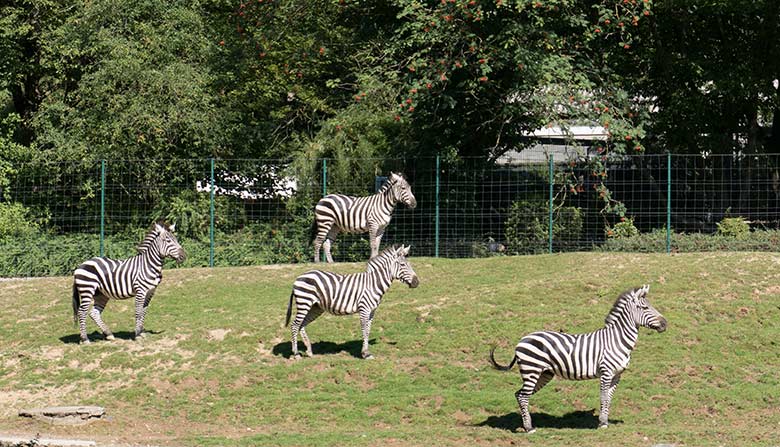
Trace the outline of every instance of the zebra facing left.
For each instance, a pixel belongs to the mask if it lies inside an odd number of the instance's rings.
[[[664,332],[668,322],[647,300],[649,285],[638,288],[630,289],[619,296],[605,320],[605,326],[593,332],[582,334],[571,334],[549,331],[534,332],[522,338],[515,348],[515,355],[510,364],[506,366],[499,365],[494,358],[495,347],[490,351],[490,361],[494,368],[507,372],[517,362],[524,386],[515,393],[520,409],[524,429],[528,433],[535,432],[528,408],[530,396],[540,390],[555,376],[571,380],[600,379],[601,407],[599,417],[599,428],[607,428],[610,403],[621,376],[628,366],[631,354],[636,344],[640,326]]]
[[[185,259],[186,253],[174,235],[175,225],[168,226],[162,223],[155,223],[137,248],[138,254],[125,260],[116,260],[105,257],[95,257],[84,262],[74,271],[73,298],[72,302],[74,319],[78,324],[80,331],[80,342],[85,344],[90,343],[86,329],[86,319],[88,313],[108,340],[113,340],[114,336],[103,320],[101,316],[110,298],[120,299],[135,298],[135,338],[144,336],[144,320],[153,295],[162,278],[163,260],[170,257],[181,263]]]
[[[365,272],[345,275],[317,270],[307,272],[299,276],[294,282],[288,305],[285,325],[290,325],[293,303],[295,303],[296,315],[291,325],[292,341],[292,357],[298,358],[298,334],[300,333],[306,348],[307,356],[312,357],[312,346],[304,328],[326,311],[338,315],[359,314],[363,340],[361,355],[364,359],[373,358],[369,350],[369,335],[375,312],[381,301],[384,294],[389,288],[394,280],[399,280],[405,283],[411,288],[416,288],[419,284],[419,279],[406,257],[412,247],[394,246],[386,249],[369,261]]]

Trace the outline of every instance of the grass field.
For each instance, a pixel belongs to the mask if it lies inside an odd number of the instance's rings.
[[[422,284],[415,290],[396,282],[379,307],[372,332],[374,360],[361,360],[358,317],[323,316],[309,327],[316,357],[292,361],[284,316],[292,280],[312,265],[168,270],[147,315],[148,338],[137,343],[130,339],[134,319],[129,301],[110,301],[104,317],[119,339],[103,341],[89,322],[94,344],[80,347],[71,315],[70,277],[0,282],[0,433],[75,437],[102,442],[182,446],[199,445],[320,445],[649,446],[660,443],[683,445],[763,446],[780,444],[780,391],[780,255],[771,253],[661,254],[576,253],[557,255],[461,260],[411,258]],[[507,374],[491,369],[486,359],[491,344],[498,344],[498,362],[509,363],[515,344],[524,333],[540,329],[580,332],[598,329],[617,295],[625,288],[651,283],[650,300],[670,321],[665,334],[642,329],[632,362],[614,396],[609,429],[597,431],[598,381],[568,382],[556,379],[530,400],[537,433],[524,435],[513,394],[522,384],[516,369]],[[18,410],[37,406],[79,404],[105,406],[109,419],[80,427],[60,427],[17,417]],[[364,264],[340,264],[333,269],[347,273],[362,269]]]

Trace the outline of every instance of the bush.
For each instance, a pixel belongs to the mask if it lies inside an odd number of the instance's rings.
[[[520,201],[514,203],[510,208],[506,223],[505,232],[508,254],[531,254],[542,253],[548,250],[549,242],[549,210],[546,202],[535,202]],[[576,248],[582,234],[583,221],[581,209],[574,207],[561,207],[556,209],[553,218],[553,239],[555,248],[562,250]]]
[[[748,238],[750,231],[749,223],[743,217],[735,217],[733,218],[725,218],[719,223],[717,223],[717,234],[721,236],[730,237],[740,240],[744,240]]]
[[[633,218],[631,219],[622,221],[618,223],[611,227],[607,226],[605,233],[608,238],[627,238],[634,237],[639,235],[639,230],[635,227],[634,223]]]
[[[677,252],[728,251],[776,251],[780,240],[780,230],[758,230],[749,233],[742,240],[729,236],[694,233],[689,234],[672,232],[671,237],[671,250]],[[604,244],[593,248],[602,251],[627,252],[666,252],[666,230],[662,228],[648,233],[641,233],[636,236],[625,238],[614,238],[606,240]]]
[[[14,203],[0,202],[0,240],[11,238],[27,237],[38,233],[40,229],[39,223],[35,222],[32,217],[29,209],[20,203]]]

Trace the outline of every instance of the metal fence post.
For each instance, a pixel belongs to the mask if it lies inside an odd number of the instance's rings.
[[[100,208],[100,228],[99,249],[101,257],[105,255],[104,245],[105,237],[105,182],[106,164],[106,160],[102,158],[101,163],[101,185]]]
[[[667,206],[666,237],[666,248],[667,254],[671,253],[671,184],[672,180],[671,175],[672,171],[671,166],[671,153],[667,151]]]
[[[210,158],[210,244],[209,267],[214,267],[215,238],[215,230],[214,226],[215,218],[215,179],[214,174],[215,162],[215,158]]]
[[[323,159],[322,170],[322,178],[323,176],[322,185],[322,193],[323,197],[327,195],[327,159]]]
[[[548,234],[549,242],[549,253],[553,253],[553,207],[554,165],[554,159],[553,154],[550,154],[549,159],[549,213],[548,226],[549,236]]]
[[[435,248],[434,253],[435,257],[439,258],[439,249],[440,227],[440,182],[440,157],[438,154],[436,157],[436,166],[435,189]]]

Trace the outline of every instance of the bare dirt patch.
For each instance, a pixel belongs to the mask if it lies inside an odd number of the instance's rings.
[[[231,332],[231,329],[214,329],[208,331],[207,336],[208,340],[213,341],[224,341],[225,337]]]

